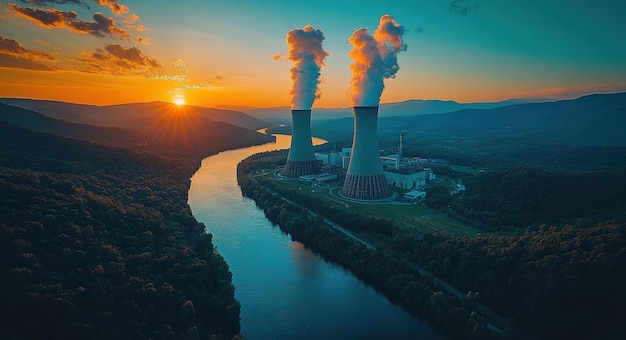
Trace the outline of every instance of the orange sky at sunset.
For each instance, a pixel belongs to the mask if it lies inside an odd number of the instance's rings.
[[[184,100],[186,104],[205,106],[230,105],[268,107],[290,105],[291,63],[286,57],[272,58],[288,51],[285,39],[287,31],[310,24],[325,32],[324,49],[330,52],[321,71],[320,96],[313,107],[349,107],[351,73],[348,39],[357,28],[366,27],[373,32],[381,16],[388,13],[405,29],[404,40],[408,48],[398,56],[399,71],[394,79],[386,79],[381,103],[414,99],[438,99],[462,102],[498,101],[513,98],[572,98],[586,94],[626,91],[626,23],[619,15],[626,6],[620,2],[602,1],[590,8],[582,3],[567,1],[543,2],[536,0],[515,4],[476,0],[458,1],[407,1],[387,2],[319,1],[312,7],[285,1],[267,3],[251,1],[187,1],[183,2],[123,0],[37,0],[0,0],[0,96],[54,100],[101,105],[136,102]]]

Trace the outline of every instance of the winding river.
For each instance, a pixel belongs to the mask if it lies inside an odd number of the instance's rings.
[[[289,148],[291,135],[276,135],[276,142],[252,147],[222,152],[204,159],[201,166],[191,179],[188,202],[195,217],[207,226],[207,231],[213,234],[213,242],[228,264],[232,273],[236,299],[241,303],[241,325],[243,337],[249,339],[445,339],[443,335],[424,321],[410,315],[355,277],[348,271],[324,260],[291,238],[265,218],[263,211],[256,206],[253,200],[243,197],[236,180],[236,166],[242,159],[259,152]],[[323,140],[314,138],[314,144],[322,144]]]

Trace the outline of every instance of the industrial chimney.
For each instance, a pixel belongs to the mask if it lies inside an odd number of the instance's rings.
[[[320,172],[320,162],[315,158],[315,154],[312,143],[310,125],[311,109],[307,110],[292,110],[292,136],[290,149],[284,169],[283,173],[287,176],[294,177],[298,177],[304,175],[316,174]]]
[[[387,183],[383,170],[378,147],[377,130],[377,126],[378,106],[360,106],[354,107],[354,132],[351,156],[342,191],[343,195],[354,198],[372,200],[386,198],[391,196],[391,191]]]

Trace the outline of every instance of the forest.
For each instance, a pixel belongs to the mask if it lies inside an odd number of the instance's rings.
[[[199,164],[200,158],[176,159],[166,149],[161,155],[149,152],[138,153],[119,147],[28,130],[0,121],[0,291],[2,295],[0,338],[42,338],[59,339],[80,338],[157,339],[240,338],[239,305],[235,298],[228,266],[213,246],[211,235],[205,231],[205,226],[195,220],[186,202],[190,176]],[[227,144],[214,144],[210,147],[214,153]],[[251,143],[255,141],[242,139],[236,143]]]
[[[609,194],[622,188],[617,185],[603,198],[601,193],[618,177],[603,176],[591,177],[597,185],[598,195],[588,198],[599,202],[590,202],[582,213],[592,213],[585,218],[574,218],[584,206],[566,207],[576,201],[576,196],[565,202],[562,209],[532,211],[536,203],[518,204],[520,216],[526,216],[537,225],[502,227],[500,231],[474,237],[452,237],[433,232],[425,233],[404,229],[385,219],[369,219],[335,209],[323,199],[294,190],[281,190],[270,181],[252,180],[247,174],[258,168],[275,166],[282,161],[271,154],[253,155],[239,165],[238,178],[244,195],[253,198],[269,218],[296,239],[347,267],[400,303],[408,310],[428,318],[455,338],[482,339],[489,337],[514,338],[544,338],[621,339],[626,332],[623,320],[626,316],[626,295],[623,288],[626,284],[626,222],[622,219],[603,218],[599,213],[608,199],[622,207],[622,198],[616,199]],[[370,250],[334,232],[296,207],[288,205],[281,196],[313,210],[355,232],[365,234],[374,232],[388,243],[392,251]],[[553,175],[536,170],[488,174],[495,182],[515,192],[526,185],[533,187],[526,179],[534,181],[550,179]],[[490,307],[509,321],[501,333],[488,331],[488,322],[476,308],[479,303]],[[416,268],[423,268],[468,294],[465,299],[456,299],[419,274]],[[509,199],[494,187],[491,198],[504,211],[517,197]],[[574,175],[563,179],[555,187],[564,190],[581,179]],[[545,215],[561,223],[537,224]],[[548,196],[548,201],[538,201],[539,205],[550,205],[553,196]],[[460,202],[474,199],[470,191]],[[591,190],[582,184],[578,190]],[[477,221],[485,217],[477,215]]]

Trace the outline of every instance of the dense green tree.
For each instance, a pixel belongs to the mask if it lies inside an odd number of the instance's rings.
[[[114,338],[118,339],[239,337],[239,304],[235,299],[230,272],[222,257],[216,253],[204,226],[194,219],[186,202],[189,180],[197,163],[149,154],[137,154],[124,149],[22,130],[0,122],[0,289],[2,293],[0,338]]]

